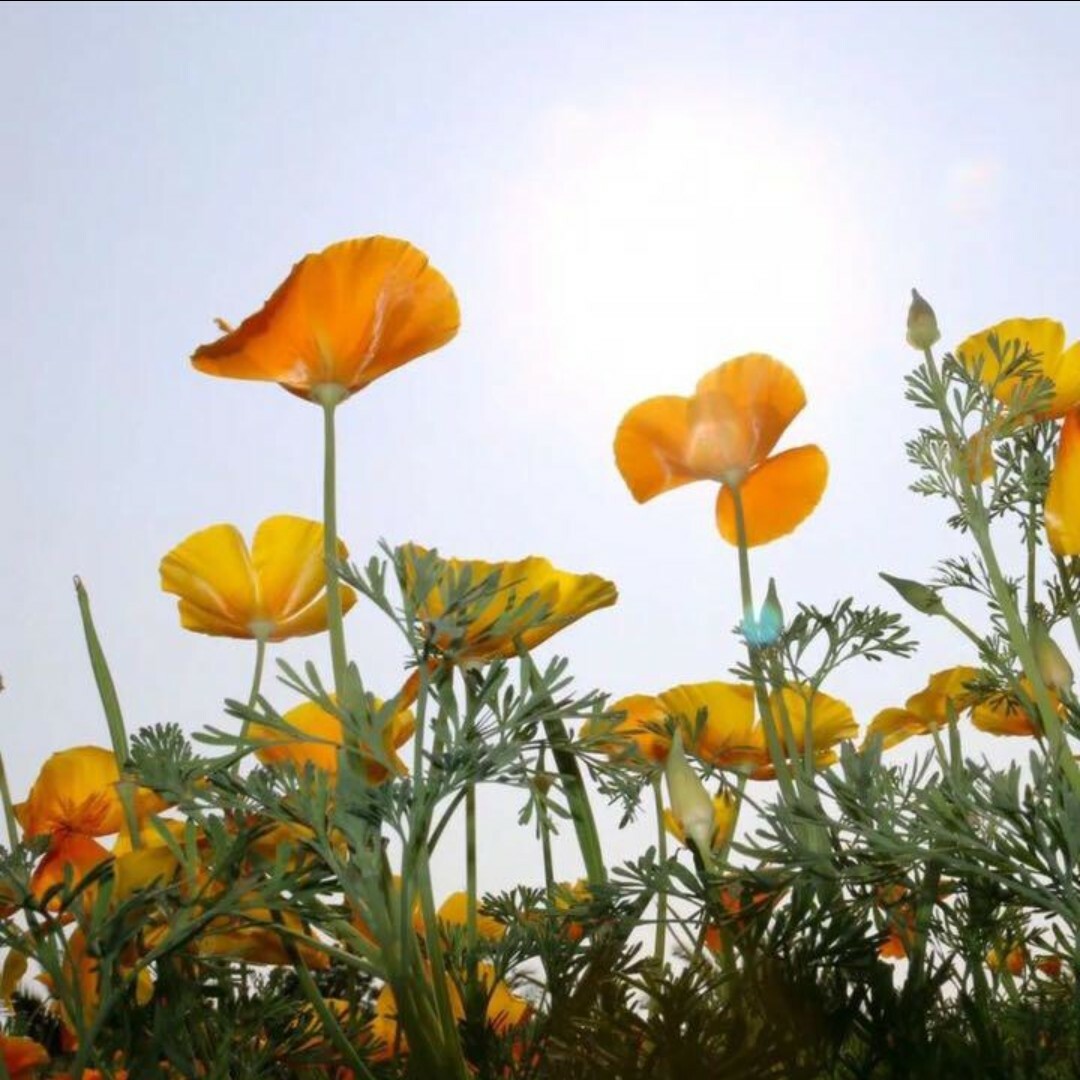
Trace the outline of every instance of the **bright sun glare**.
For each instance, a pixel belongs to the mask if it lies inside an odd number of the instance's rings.
[[[722,109],[647,106],[602,110],[563,109],[548,116],[539,163],[524,195],[532,231],[520,305],[534,316],[533,340],[556,385],[571,386],[608,414],[638,397],[664,392],[689,393],[703,371],[729,357],[746,351],[766,351],[792,362],[809,385],[829,372],[829,340],[849,306],[855,276],[839,195],[830,185],[825,149],[761,120],[736,122]]]

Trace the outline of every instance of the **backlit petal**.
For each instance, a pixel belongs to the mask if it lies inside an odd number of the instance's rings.
[[[290,617],[276,624],[268,639],[275,642],[320,633],[327,629],[330,620],[325,592],[307,606]],[[351,587],[340,583],[338,587],[343,616],[349,612],[356,603],[357,597]]]
[[[1061,323],[1047,318],[1028,319],[1015,318],[1004,321],[970,336],[955,351],[956,355],[969,371],[974,372],[978,367],[982,381],[993,388],[994,396],[1008,405],[1022,380],[1016,376],[1000,377],[1003,367],[1007,368],[1028,350],[1036,361],[1037,370],[1051,380],[1060,363],[1065,343],[1065,331]],[[1070,370],[1066,380],[1065,392],[1072,392],[1073,376]],[[996,335],[997,353],[989,340]]]
[[[91,837],[66,831],[62,831],[56,835],[48,851],[36,868],[31,879],[31,892],[40,900],[50,890],[62,884],[67,875],[70,879],[72,889],[77,888],[80,882],[100,864],[112,858],[111,853]]]
[[[353,393],[389,371],[448,342],[456,333],[461,319],[455,295],[445,278],[430,265],[425,254],[404,240],[379,236],[340,242],[301,260],[261,310],[225,336],[196,350],[191,362],[201,371],[227,377],[275,381],[306,398],[314,386],[336,384]]]
[[[765,354],[747,354],[728,361],[701,378],[690,404],[691,437],[694,447],[688,456],[691,466],[721,481],[730,469],[748,471],[766,460],[784,431],[806,403],[805,393],[797,377],[785,364]]]
[[[264,617],[258,606],[258,586],[247,545],[237,529],[232,525],[218,524],[192,534],[163,558],[160,565],[162,591],[178,595],[184,603],[181,612],[185,627],[200,632],[222,635],[228,627],[232,631],[229,636],[250,637],[249,622]]]
[[[928,729],[925,720],[905,709],[892,707],[883,710],[874,716],[866,730],[863,744],[864,748],[875,736],[881,736],[883,749],[888,749],[901,743],[910,737],[927,733]]]
[[[853,738],[859,731],[850,707],[844,702],[819,691],[812,692],[807,686],[788,686],[769,695],[782,743],[785,734],[781,717],[781,702],[786,712],[798,753],[806,749],[808,721],[812,737],[812,743],[815,755],[824,753],[843,740]]]
[[[687,460],[690,442],[689,399],[664,395],[643,401],[628,411],[617,429],[614,446],[617,467],[635,499],[642,502],[694,480],[706,478],[692,471]]]
[[[791,532],[814,510],[821,498],[827,483],[828,465],[825,455],[817,446],[809,445],[786,451],[771,458],[749,475],[739,488],[743,505],[748,546],[765,544]],[[737,543],[734,500],[727,486],[721,489],[717,503],[717,524],[722,537],[733,545]]]
[[[671,745],[671,737],[664,731],[665,710],[658,697],[638,694],[626,697],[615,702],[609,710],[612,717],[623,714],[618,721],[610,718],[598,723],[588,722],[580,733],[580,740],[591,741],[593,746],[628,766],[640,766],[665,761]]]
[[[1045,501],[1045,520],[1048,543],[1054,552],[1063,556],[1080,554],[1080,410],[1074,410],[1066,416],[1061,428],[1060,439]]]
[[[15,809],[27,837],[50,834],[65,830],[81,833],[86,836],[104,836],[119,831],[123,818],[122,807],[116,787],[119,777],[115,756],[111,750],[95,747],[77,747],[55,753],[46,761],[32,787],[27,801]]]
[[[715,765],[729,766],[757,760],[760,756],[754,741],[754,689],[744,684],[706,682],[676,686],[659,695],[659,700],[666,714],[678,720],[687,737],[687,744],[695,755]],[[699,727],[698,720],[704,712],[704,721]]]

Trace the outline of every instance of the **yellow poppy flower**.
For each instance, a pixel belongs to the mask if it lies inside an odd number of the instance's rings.
[[[958,666],[937,672],[931,676],[925,689],[908,698],[904,708],[888,708],[876,714],[866,729],[864,748],[875,735],[881,736],[884,750],[893,747],[913,736],[928,734],[935,728],[947,728],[949,704],[958,715],[972,707],[972,695],[965,687],[978,677],[978,668]]]
[[[666,713],[658,697],[638,694],[622,698],[611,706],[607,717],[599,721],[589,721],[582,727],[579,737],[580,741],[592,743],[595,748],[607,754],[620,763],[631,767],[664,763],[671,746],[671,736],[664,729]]]
[[[192,534],[162,559],[160,569],[162,591],[178,595],[181,626],[198,633],[275,642],[325,631],[328,622],[323,524],[287,514],[268,518],[259,525],[250,551],[236,527],[221,523]],[[357,597],[350,587],[339,585],[343,614],[353,606]],[[345,558],[349,551],[339,539],[337,549],[339,558]]]
[[[0,1035],[0,1050],[8,1076],[13,1080],[25,1080],[50,1061],[50,1057],[44,1046],[29,1037],[22,1036]]]
[[[658,696],[667,715],[678,719],[687,736],[687,744],[696,756],[718,767],[747,770],[751,779],[767,780],[775,777],[764,727],[757,715],[757,705],[753,688],[745,684],[709,682],[678,686]],[[824,768],[835,760],[834,747],[844,739],[853,738],[859,731],[851,710],[844,702],[818,691],[810,694],[809,688],[791,686],[769,694],[772,715],[776,718],[777,734],[788,755],[804,753],[807,745],[807,719],[809,715],[815,766]],[[780,717],[781,706],[786,710],[795,745],[787,747]],[[704,723],[698,724],[698,718],[704,715]]]
[[[1034,373],[1049,380],[1053,385],[1052,400],[1036,415],[1040,419],[1060,418],[1080,404],[1080,341],[1065,348],[1065,330],[1061,323],[1047,318],[1015,318],[1004,321],[968,337],[955,351],[955,355],[969,371],[979,370],[982,381],[991,387],[996,399],[1009,406],[1025,380],[1030,379],[1030,375],[1002,375],[1003,369],[1007,369],[1026,353],[1030,353]],[[999,357],[989,343],[992,334],[996,337]]]
[[[212,343],[200,346],[191,357],[194,366],[205,373],[233,378],[276,382],[291,392],[309,400],[317,400],[325,386],[338,398],[353,394],[386,373],[447,343],[456,334],[461,319],[456,298],[446,279],[428,263],[428,256],[404,240],[381,236],[343,241],[302,259],[259,311]]]
[[[46,761],[32,787],[27,800],[15,807],[15,813],[27,837],[64,833],[77,833],[87,837],[99,837],[119,832],[124,820],[124,811],[117,788],[121,776],[112,750],[95,747],[77,747],[55,753]],[[164,808],[166,804],[155,793],[140,787],[135,794],[135,814],[141,819]]]
[[[1040,734],[1042,729],[1037,715],[1029,711],[1016,694],[1011,693],[1004,695],[997,695],[976,705],[972,710],[971,719],[973,726],[990,734],[1009,736],[1034,736]],[[1060,716],[1064,711],[1064,707],[1055,691],[1049,690],[1050,701]],[[1020,685],[1030,702],[1034,696],[1030,681],[1025,677],[1020,677]]]
[[[255,755],[265,765],[290,763],[300,771],[308,764],[335,776],[338,769],[338,752],[345,744],[344,728],[340,719],[313,701],[308,701],[292,709],[281,717],[284,723],[311,738],[294,737],[259,723],[251,723],[248,732],[249,737],[260,744]],[[408,770],[395,752],[412,736],[415,729],[415,720],[411,711],[402,710],[395,713],[382,732],[382,755],[393,767],[395,773],[402,774]],[[377,760],[370,747],[359,746],[359,751],[365,759],[365,772],[370,783],[380,783],[391,774],[382,760]],[[383,702],[374,698],[370,700],[372,709],[377,712],[384,707]]]
[[[442,925],[464,929],[467,924],[467,894],[461,890],[449,895],[437,911],[436,916],[437,922]],[[505,936],[506,927],[496,919],[478,912],[477,919],[477,934],[482,940],[499,941]],[[417,934],[424,936],[426,931],[422,912],[418,904],[413,911],[413,927]]]
[[[692,397],[663,396],[649,399],[633,407],[624,417],[615,436],[616,463],[633,496],[640,503],[694,480],[714,480],[721,484],[716,510],[717,525],[725,541],[737,543],[733,490],[737,488],[743,507],[748,545],[764,544],[791,532],[814,510],[824,491],[829,471],[825,454],[816,446],[806,445],[770,457],[777,441],[805,404],[805,393],[795,374],[782,363],[764,354],[748,354],[728,361],[701,378]]]
[[[223,956],[261,964],[279,966],[293,964],[286,941],[294,942],[300,956],[309,967],[324,970],[329,967],[329,959],[325,952],[297,940],[297,935],[308,934],[308,929],[299,916],[290,911],[273,913],[267,908],[251,907],[234,916],[223,916],[213,919],[194,943],[194,951],[201,957]]]
[[[1080,408],[1067,413],[1061,428],[1058,446],[1046,496],[1044,511],[1047,540],[1052,551],[1061,556],[1080,555]]]
[[[595,574],[579,575],[556,569],[547,559],[533,556],[519,561],[492,563],[479,560],[438,559],[434,583],[425,596],[415,596],[418,618],[433,626],[437,647],[460,663],[479,663],[516,656],[519,646],[530,650],[590,612],[616,603],[617,589],[613,583]],[[405,587],[412,593],[417,587],[417,566],[431,557],[425,549],[411,544],[404,551]],[[475,600],[466,599],[462,608],[448,614],[448,609],[466,580],[478,594]]]
[[[55,834],[48,850],[33,872],[30,884],[32,894],[40,901],[52,889],[62,884],[69,874],[73,887],[102,863],[113,858],[109,851],[91,837],[63,830]],[[51,906],[58,907],[60,902],[58,897],[53,899]]]

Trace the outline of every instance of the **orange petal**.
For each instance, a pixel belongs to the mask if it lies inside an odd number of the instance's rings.
[[[0,1049],[7,1072],[12,1080],[24,1080],[39,1068],[49,1063],[50,1057],[44,1046],[29,1037],[22,1036],[0,1035]]]
[[[27,801],[15,808],[27,838],[67,830],[90,836],[103,836],[119,831],[123,820],[123,809],[116,787],[119,777],[115,756],[111,750],[95,747],[77,747],[55,753],[46,761],[32,787]]]
[[[859,730],[849,705],[820,691],[812,691],[806,685],[792,686],[771,693],[772,711],[777,721],[782,742],[784,738],[784,730],[781,721],[780,702],[783,703],[796,745],[796,750],[801,754],[805,749],[807,741],[806,733],[809,725],[815,755],[823,754],[842,740],[853,738]]]
[[[814,510],[822,496],[828,479],[828,464],[825,455],[817,446],[810,445],[792,449],[771,458],[749,475],[739,488],[743,505],[748,547],[770,542],[793,531]],[[730,489],[726,486],[721,489],[717,503],[717,523],[721,536],[730,543],[737,544],[734,501]]]
[[[31,879],[31,892],[40,900],[51,889],[63,883],[66,872],[70,874],[71,882],[73,888],[100,864],[112,858],[111,853],[95,840],[90,837],[64,831],[56,835],[48,851],[35,870]]]
[[[257,723],[250,724],[248,737],[263,743],[256,751],[257,758],[265,765],[290,763],[301,772],[308,763],[328,773],[336,773],[338,766],[338,752],[344,741],[342,724],[339,718],[325,710],[316,702],[308,701],[290,710],[282,716],[283,723],[309,737],[292,736]]]
[[[765,461],[786,428],[806,404],[805,394],[797,377],[786,365],[765,354],[747,354],[728,361],[702,377],[690,402],[691,448],[687,458],[692,470],[729,483],[731,470],[744,473]]]
[[[896,746],[910,737],[925,734],[929,729],[925,720],[906,709],[892,707],[883,710],[873,717],[866,730],[863,745],[864,749],[874,736],[880,736],[882,740],[882,748],[887,749]]]
[[[692,752],[703,760],[719,766],[731,766],[762,759],[754,738],[754,692],[751,686],[719,682],[679,685],[658,696],[666,715],[676,718],[687,735]],[[703,715],[705,720],[699,727],[698,718]]]
[[[640,503],[692,481],[705,478],[691,470],[687,460],[690,444],[689,399],[664,395],[643,401],[628,411],[617,429],[614,446],[617,467],[635,499]]]
[[[626,697],[614,703],[608,711],[612,716],[622,714],[617,721],[610,719],[599,723],[587,722],[580,732],[581,740],[591,740],[596,748],[616,759],[617,762],[631,767],[664,762],[671,746],[671,737],[664,731],[665,709],[657,697],[639,694]]]
[[[251,560],[256,574],[263,611],[275,621],[284,621],[308,605],[326,588],[327,576],[324,552],[324,528],[321,522],[290,515],[276,515],[265,520],[258,526],[252,544]],[[346,546],[339,540],[337,544],[338,557],[344,559],[348,554]]]
[[[456,297],[446,279],[430,265],[425,254],[404,240],[378,236],[340,242],[301,260],[261,310],[225,336],[196,350],[191,361],[201,372],[228,377],[275,381],[306,399],[320,385],[338,385],[351,394],[393,369],[448,342],[458,331],[460,316]]]
[[[1080,554],[1080,410],[1074,410],[1067,414],[1062,425],[1059,444],[1045,502],[1045,523],[1049,545],[1056,554],[1065,556]]]
[[[929,731],[931,723],[944,727],[949,721],[948,710],[950,701],[957,714],[964,711],[971,705],[971,695],[966,686],[975,681],[979,674],[978,669],[970,666],[957,666],[932,674],[925,689],[908,698],[905,708],[924,721],[924,731]]]

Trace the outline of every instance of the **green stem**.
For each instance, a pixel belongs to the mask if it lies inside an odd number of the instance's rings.
[[[551,831],[546,784],[548,778],[544,775],[545,759],[545,747],[541,747],[538,759],[537,774],[534,780],[537,804],[538,830],[541,843],[546,895],[549,905],[552,901],[555,882],[552,848],[550,839]]]
[[[324,420],[324,467],[323,500],[324,522],[324,557],[326,565],[328,622],[335,689],[339,702],[343,701],[347,662],[338,569],[336,492],[336,457],[335,410],[340,399],[328,392],[321,396]],[[330,387],[321,387],[325,392]]]
[[[661,971],[665,960],[668,905],[666,882],[662,880],[658,885],[657,900],[657,920],[655,933],[654,958]],[[668,856],[667,832],[665,825],[663,799],[661,785],[661,777],[658,772],[652,783],[657,823],[657,842],[659,862],[665,875]]]
[[[264,668],[267,641],[259,636],[256,640],[256,655],[252,683],[248,700],[248,708],[253,710],[258,700]],[[246,729],[247,721],[244,723]]]
[[[15,815],[2,754],[0,754],[0,799],[2,799],[5,822],[9,841],[9,850],[14,851],[18,843],[19,835],[17,821]]]
[[[755,646],[747,641],[748,660],[754,683],[755,693],[768,748],[780,788],[786,802],[793,803],[795,795],[789,764],[784,754],[771,708],[766,682]],[[741,596],[744,620],[753,618],[753,600],[744,509],[739,488],[734,486],[728,488],[734,505]]]
[[[1036,562],[1036,518],[1037,505],[1031,501],[1029,519],[1025,530],[1026,554],[1026,606],[1027,632],[1029,639],[1034,635],[1036,614],[1035,597],[1037,567]]]
[[[475,956],[478,940],[478,887],[477,864],[477,828],[476,785],[470,781],[466,789],[465,804],[466,834],[466,883],[467,897],[466,920],[466,940],[469,960],[469,973],[471,978],[475,973]]]

